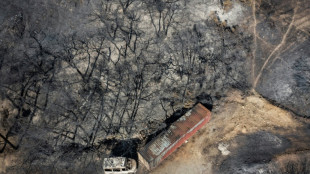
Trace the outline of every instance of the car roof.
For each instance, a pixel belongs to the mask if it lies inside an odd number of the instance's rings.
[[[126,158],[124,157],[113,157],[111,158],[104,158],[103,167],[107,169],[120,168],[125,168],[126,166]]]

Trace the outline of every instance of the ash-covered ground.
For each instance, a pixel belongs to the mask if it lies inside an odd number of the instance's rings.
[[[203,102],[217,111],[225,109],[231,91],[238,91],[245,96],[260,95],[275,105],[286,110],[295,118],[301,119],[310,117],[310,60],[309,56],[310,12],[310,3],[305,0],[290,0],[286,1],[272,0],[152,0],[148,1],[136,0],[51,0],[47,1],[31,0],[26,1],[18,0],[4,1],[0,2],[0,157],[4,165],[0,165],[0,173],[102,173],[102,158],[112,155],[120,155],[136,158],[136,150],[144,144],[149,137],[164,128],[171,117],[191,107],[198,102]],[[297,137],[296,141],[307,144],[307,139],[301,137],[309,134],[308,128],[302,126],[292,128],[274,133],[265,131],[263,126],[250,133],[234,134],[229,143],[242,142],[226,160],[211,155],[218,164],[208,163],[214,170],[207,172],[218,173],[260,173],[266,164],[277,163],[271,171],[281,172],[286,163],[291,166],[285,171],[297,171],[307,173],[308,168],[302,168],[305,160],[309,162],[307,147],[299,144],[295,145],[291,137]],[[261,122],[283,116],[268,114],[268,118],[256,120]],[[225,117],[221,117],[223,127],[231,127],[231,120],[225,121]],[[292,165],[283,154],[296,158]],[[281,167],[275,159],[279,154],[284,165]],[[249,117],[267,111],[253,110]],[[271,128],[283,129],[283,125],[270,124]],[[250,121],[246,116],[237,122]],[[219,148],[225,151],[227,142]],[[252,167],[247,164],[262,164]],[[226,131],[223,136],[231,134]],[[211,121],[207,126],[213,126]],[[283,143],[278,147],[278,141]]]

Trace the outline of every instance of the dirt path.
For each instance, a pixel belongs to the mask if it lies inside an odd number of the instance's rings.
[[[272,132],[277,132],[281,127],[281,133],[285,134],[295,130],[303,125],[302,123],[296,119],[288,112],[271,104],[267,101],[258,95],[252,95],[244,98],[241,93],[237,91],[233,91],[222,103],[227,103],[214,109],[211,121],[194,135],[194,137],[190,138],[188,143],[180,147],[173,155],[169,157],[157,168],[150,173],[155,174],[186,174],[191,173],[195,174],[206,173],[215,173],[211,170],[220,163],[220,159],[230,154],[228,142],[238,135],[253,133],[262,130]]]

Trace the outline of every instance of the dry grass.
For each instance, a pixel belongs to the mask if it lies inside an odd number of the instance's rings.
[[[310,154],[309,152],[307,153],[301,152],[297,154],[289,154],[283,155],[277,158],[276,159],[273,164],[275,168],[277,168],[278,169],[280,173],[301,174],[306,174],[310,173]]]
[[[231,0],[224,0],[223,3],[224,9],[225,11],[229,11],[232,7],[233,5],[233,1]]]

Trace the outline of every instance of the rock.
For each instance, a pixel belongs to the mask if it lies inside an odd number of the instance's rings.
[[[224,155],[225,156],[230,154],[230,152],[227,148],[229,147],[229,144],[221,143],[219,143],[218,148],[221,152],[223,156]]]

